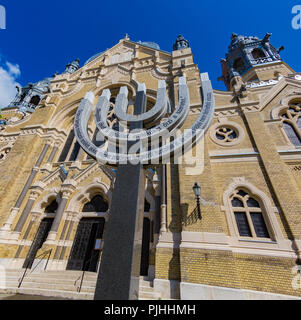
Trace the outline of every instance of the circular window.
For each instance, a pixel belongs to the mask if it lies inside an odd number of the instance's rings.
[[[235,145],[240,143],[244,138],[244,130],[237,124],[233,122],[225,121],[222,122],[224,123],[218,123],[214,125],[213,126],[210,131],[210,136],[211,138],[216,144],[227,147]]]
[[[222,126],[216,130],[216,138],[222,142],[226,143],[228,142],[232,142],[236,139],[238,138],[238,134],[236,130],[233,128],[228,127],[226,126]]]

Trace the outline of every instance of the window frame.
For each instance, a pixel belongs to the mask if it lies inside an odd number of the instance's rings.
[[[269,228],[269,223],[267,223],[266,215],[264,212],[264,207],[260,200],[252,195],[248,189],[242,188],[236,188],[233,194],[230,198],[230,202],[231,212],[234,218],[235,222],[235,226],[236,232],[238,237],[244,240],[252,240],[250,239],[261,241],[269,241],[273,240],[272,233]],[[269,238],[263,237],[258,237],[256,232],[252,218],[250,213],[257,213],[262,215],[265,226],[269,235]],[[250,231],[252,236],[241,236],[239,230],[238,224],[235,215],[236,212],[241,213],[245,213]],[[247,200],[252,198],[259,203],[260,208],[252,207],[248,207]],[[237,198],[243,203],[243,207],[233,207],[232,202],[233,198]],[[248,197],[245,196],[243,197],[237,194],[241,190],[247,193]]]
[[[273,206],[269,196],[256,187],[244,177],[234,177],[223,195],[223,206],[221,206],[221,210],[225,212],[229,233],[231,239],[231,243],[235,244],[238,247],[248,247],[252,246],[252,243],[257,243],[257,247],[260,243],[264,246],[269,245],[281,246],[285,247],[287,246],[285,238],[276,216],[280,214],[278,207]],[[262,213],[270,236],[270,239],[262,238],[241,237],[238,231],[235,217],[232,211],[232,204],[230,200],[236,189],[245,190],[247,191],[249,195],[261,204]]]
[[[287,139],[291,144],[297,148],[301,148],[301,129],[298,125],[298,120],[301,119],[301,110],[296,110],[297,115],[296,113],[295,117],[290,110],[291,109],[296,107],[297,106],[292,104],[297,103],[297,101],[291,100],[290,100],[287,107],[283,108],[279,111],[278,116],[281,121],[281,125]],[[296,138],[298,139],[300,144],[294,144],[283,124],[285,123],[290,126],[294,133]],[[300,105],[298,108],[301,108],[301,99],[299,103]],[[287,115],[287,118],[284,118],[283,115]]]

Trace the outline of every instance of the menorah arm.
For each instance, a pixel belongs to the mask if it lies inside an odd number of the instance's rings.
[[[162,136],[166,139],[172,135],[175,129],[181,127],[186,120],[189,112],[189,91],[187,86],[185,77],[181,77],[179,80],[179,105],[170,117],[155,127],[152,128],[145,131],[141,131],[137,133],[128,133],[116,131],[110,128],[106,122],[108,111],[105,101],[102,96],[97,105],[96,109],[95,118],[96,124],[100,132],[106,139],[112,143],[119,143],[120,145],[139,140],[144,144],[149,143]],[[125,105],[127,105],[127,89],[123,86],[117,98],[116,104],[118,104],[120,109],[125,109]],[[166,111],[168,106],[167,101],[166,89],[163,87],[163,83],[159,83],[158,95],[158,99],[161,101],[162,105],[165,104],[165,98],[166,100]]]
[[[115,111],[116,115],[121,121],[125,121],[129,123],[134,122],[139,122],[143,121],[144,124],[153,123],[157,122],[160,119],[166,114],[168,106],[168,102],[166,90],[166,84],[164,80],[160,80],[158,86],[157,96],[157,100],[155,106],[150,110],[140,115],[133,115],[127,114],[127,100],[123,97],[119,99],[119,95],[124,95],[128,92],[123,92],[118,95],[115,106]],[[145,90],[145,86],[141,86],[140,90]],[[139,93],[139,87],[138,90]]]
[[[74,132],[77,140],[80,145],[92,158],[96,158],[97,151],[97,147],[91,141],[87,131],[89,118],[90,118],[93,107],[94,95],[92,92],[88,92],[85,97],[81,102],[78,109],[76,113],[74,124]]]

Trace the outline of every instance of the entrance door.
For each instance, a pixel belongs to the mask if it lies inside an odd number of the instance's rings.
[[[54,218],[46,218],[42,220],[37,232],[34,240],[29,251],[24,263],[23,268],[27,268],[25,267],[31,268],[35,258],[38,251],[46,240],[51,229],[52,224],[54,220]]]
[[[73,245],[67,266],[67,270],[77,270],[95,272],[97,271],[97,264],[99,257],[100,251],[95,249],[96,239],[102,239],[104,228],[105,222],[105,218],[85,218],[80,221],[74,241]]]
[[[149,262],[149,257],[150,237],[150,221],[148,218],[144,218],[143,229],[142,245],[141,262],[141,266],[140,275],[143,276],[148,276]]]

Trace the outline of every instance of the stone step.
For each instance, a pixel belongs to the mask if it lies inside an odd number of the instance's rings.
[[[141,292],[150,292],[150,293],[154,292],[154,288],[152,287],[148,287],[140,286],[139,289]]]
[[[48,270],[41,270],[39,271],[34,272],[37,273],[41,273],[51,275],[59,275],[57,276],[64,275],[75,275],[73,276],[79,275],[83,273],[83,271],[79,271],[65,270],[56,271]],[[88,271],[85,271],[85,274],[90,275],[97,277],[97,273]]]
[[[83,273],[82,271],[75,271],[71,270],[65,271],[50,270],[42,271],[37,270],[32,273],[27,273],[23,280],[21,287],[17,288],[25,270],[26,269],[16,270],[9,269],[7,273],[6,286],[12,290],[25,294],[49,296],[72,299],[88,299],[93,300],[97,278],[97,274],[92,272],[87,272],[85,273],[80,295],[77,291],[80,284]],[[141,300],[160,300],[161,294],[154,291],[153,284],[147,277],[140,277],[140,285],[139,292]]]
[[[24,272],[25,271],[21,272],[14,272],[6,271],[6,276],[10,276],[11,277],[16,276],[14,277],[21,276],[22,276]]]
[[[93,293],[89,293],[83,292],[79,293],[70,291],[60,290],[53,290],[49,291],[48,289],[36,288],[21,288],[9,287],[5,290],[0,290],[0,292],[12,294],[18,294],[16,293],[30,295],[43,296],[57,298],[61,298],[77,300],[93,300],[94,298],[94,291]],[[160,300],[161,296],[159,293],[151,293],[139,292],[139,300]]]
[[[22,288],[22,287],[18,289],[13,287],[9,287],[5,290],[0,290],[0,292],[18,294],[16,293],[23,294],[40,296],[53,297],[57,297],[69,299],[80,300],[93,300],[94,297],[94,293],[82,293],[84,292],[79,293],[70,291],[58,290],[52,290],[50,291],[46,289],[32,288]]]
[[[76,281],[77,279],[81,279],[82,275],[82,273],[76,274],[70,275],[72,274],[61,274],[57,275],[44,273],[29,273],[31,274],[26,274],[25,278],[32,278],[30,279],[39,278],[45,278],[53,280],[59,280],[57,279],[65,280]],[[96,284],[97,278],[97,277],[89,274],[85,274],[84,277],[85,280],[90,281],[94,281]]]
[[[139,295],[139,299],[142,300],[160,300],[161,298],[161,293],[153,292],[146,292],[142,291],[142,293],[140,290]]]
[[[86,292],[82,291],[79,293],[75,291],[62,290],[56,289],[43,288],[29,287],[25,287],[24,288],[22,284],[21,288],[11,287],[8,286],[6,290],[0,290],[0,292],[17,294],[15,293],[41,296],[54,297],[70,299],[81,300],[93,300],[94,296],[94,291],[90,292]],[[153,292],[146,292],[140,289],[139,294],[139,300],[160,300],[162,294]]]
[[[50,283],[44,284],[46,283],[32,282],[23,282],[20,288],[25,288],[44,289],[50,291],[55,291],[59,290],[66,291],[72,291],[77,292],[77,290],[79,286],[70,285],[53,283],[52,284]],[[86,286],[82,286],[81,292],[88,293],[94,293],[95,291],[95,287]]]
[[[153,283],[151,281],[141,280],[140,280],[139,284],[141,285],[139,286],[148,287],[153,287]]]
[[[47,286],[47,284],[53,284],[53,283],[61,285],[68,285],[79,286],[81,282],[81,279],[63,280],[65,279],[51,279],[39,277],[40,278],[34,277],[36,278],[26,277],[23,279],[23,283],[26,282],[39,283],[43,284]],[[6,284],[16,285],[16,287],[19,283],[21,279],[21,277],[7,277],[6,280]],[[96,281],[91,281],[84,279],[82,285],[85,286],[95,287],[96,285]]]
[[[81,281],[81,275],[78,277],[71,277],[73,278],[68,277],[63,278],[59,277],[60,278],[54,277],[48,277],[48,275],[40,274],[35,274],[37,275],[33,275],[25,276],[24,281],[38,282],[45,283],[52,283],[54,282],[60,284],[68,284],[72,283],[72,284],[76,282],[79,285]],[[96,286],[97,279],[95,278],[84,276],[83,283],[85,285]],[[140,281],[140,287],[147,288],[153,288],[152,283],[148,281]],[[22,278],[20,277],[8,277],[7,280],[18,281]]]
[[[25,278],[22,283],[21,287],[44,288],[50,290],[56,290],[77,291],[80,285],[80,280],[75,285],[73,281],[56,280],[54,281],[48,279],[42,278],[37,278],[33,279],[29,278]],[[81,292],[95,292],[96,283],[88,281],[83,281]],[[18,279],[11,280],[10,279],[6,281],[6,286],[11,287],[18,287],[19,283]],[[140,286],[140,291],[147,293],[153,293],[154,289],[151,287]]]
[[[72,285],[77,284],[75,285],[80,285],[81,281],[81,277],[76,278],[72,279],[51,278],[43,277],[42,276],[38,277],[34,277],[28,276],[30,277],[25,277],[23,281],[26,282],[35,282],[47,284],[49,283],[50,284],[54,283],[61,284]],[[96,280],[94,281],[84,278],[83,283],[84,285],[89,286],[95,286],[96,284]],[[15,278],[7,277],[6,281],[19,281],[20,278]]]

